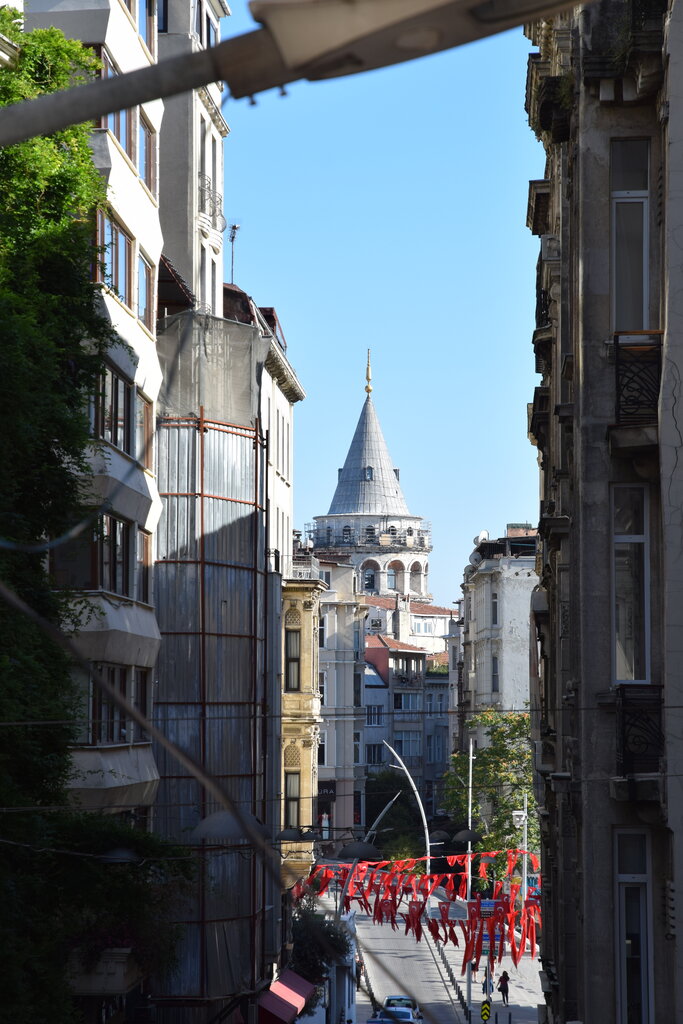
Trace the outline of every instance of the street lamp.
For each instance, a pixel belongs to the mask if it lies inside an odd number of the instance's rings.
[[[353,0],[253,0],[250,7],[260,26],[257,30],[225,40],[216,46],[164,60],[155,65],[5,107],[0,112],[0,147],[90,120],[158,98],[165,98],[225,79],[234,98],[248,96],[304,78],[316,81],[383,67],[431,54],[506,30],[538,18],[546,18],[574,4],[565,0]]]
[[[512,815],[515,828],[523,827],[523,868],[522,895],[523,901],[526,901],[528,885],[527,882],[527,861],[528,827],[527,797],[526,791],[524,794],[524,805],[522,810],[513,810]]]
[[[424,833],[426,854],[426,873],[428,876],[431,872],[430,840],[425,812],[421,799],[414,781],[403,761],[394,749],[390,746],[386,740],[382,741],[399,763],[398,765],[392,765],[391,767],[400,768],[405,774],[409,782],[416,800],[421,815]]]

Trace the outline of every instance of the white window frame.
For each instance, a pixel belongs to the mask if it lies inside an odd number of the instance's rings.
[[[372,727],[382,726],[384,724],[383,717],[384,707],[381,705],[366,705],[366,725]]]
[[[616,290],[617,242],[616,234],[618,206],[626,204],[637,204],[642,207],[643,225],[643,277],[642,281],[643,297],[642,325],[632,325],[631,330],[649,330],[650,285],[649,278],[650,218],[650,170],[651,148],[648,140],[640,138],[633,139],[614,139],[613,142],[648,142],[648,188],[644,190],[611,190],[610,229],[610,308],[613,331],[621,330],[617,325],[617,297]]]
[[[624,959],[622,955],[626,942],[624,927],[624,896],[626,888],[638,887],[641,892],[641,907],[646,933],[644,947],[644,961],[641,966],[641,983],[644,996],[640,1024],[654,1024],[654,949],[652,895],[652,875],[650,837],[648,833],[637,829],[618,829],[614,834],[613,862],[614,866],[614,921],[617,1012],[616,1024],[628,1024],[629,1011]],[[619,837],[630,834],[641,836],[645,839],[646,869],[645,874],[619,874]]]
[[[647,484],[627,483],[612,484],[610,496],[611,566],[611,615],[612,673],[615,684],[651,684],[651,610],[650,591],[651,587],[650,554],[649,491]],[[645,677],[641,679],[617,679],[616,564],[615,549],[617,544],[643,543],[643,606],[644,628],[644,653]],[[619,488],[641,490],[643,502],[643,534],[618,534],[614,532],[615,494]]]
[[[318,765],[323,767],[327,765],[327,730],[320,730],[318,744]],[[321,756],[321,751],[322,753],[322,759]]]

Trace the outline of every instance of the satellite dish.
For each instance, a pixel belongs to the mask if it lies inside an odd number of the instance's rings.
[[[479,565],[482,561],[482,555],[476,550],[472,552],[469,558],[469,564],[475,567]]]

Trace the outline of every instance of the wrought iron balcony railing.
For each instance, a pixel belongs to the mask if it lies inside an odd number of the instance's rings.
[[[227,223],[222,211],[222,194],[212,187],[212,180],[208,175],[199,173],[199,211],[211,219],[213,228],[221,233],[225,231]]]
[[[658,404],[661,376],[661,347],[662,331],[637,331],[633,332],[622,332],[614,334],[616,378],[616,421],[618,425],[629,426],[656,424],[658,419]]]
[[[616,687],[616,725],[617,773],[621,776],[657,773],[660,769],[660,763],[664,753],[664,739],[661,720],[661,687],[650,685],[624,684]]]

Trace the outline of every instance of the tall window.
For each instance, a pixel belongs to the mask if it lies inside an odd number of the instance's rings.
[[[326,766],[326,752],[327,734],[325,731],[321,731],[319,735],[318,746],[318,765]]]
[[[300,630],[285,630],[285,690],[291,692],[300,690],[300,663],[301,635]]]
[[[155,55],[155,38],[156,0],[138,0],[138,31],[151,54]]]
[[[394,732],[394,745],[397,752],[401,757],[410,759],[419,758],[421,754],[421,733],[416,730],[400,730]]]
[[[387,570],[387,589],[396,590],[396,570],[390,567]]]
[[[140,177],[151,193],[156,196],[157,135],[141,111],[139,119],[138,142],[138,170]]]
[[[287,771],[285,774],[285,815],[284,828],[298,828],[300,823],[299,816],[300,780],[300,773]]]
[[[368,705],[366,709],[366,724],[369,726],[381,726],[383,723],[383,709],[382,705]]]
[[[654,1021],[652,979],[650,883],[647,834],[623,831],[615,834],[616,881],[617,945],[618,1024],[650,1024]]]
[[[140,713],[149,718],[151,711],[151,694],[150,673],[150,669],[136,667],[134,670],[134,700],[135,706]],[[148,741],[149,738],[146,732],[140,726],[134,725],[134,739],[138,742]]]
[[[107,129],[112,133],[126,153],[132,160],[134,153],[133,118],[133,110],[124,110],[108,114],[103,118],[102,127]],[[119,74],[106,50],[102,50],[101,56],[102,64],[102,78],[106,79],[115,77]]]
[[[353,679],[353,705],[355,708],[362,707],[363,702],[362,697],[362,677],[359,672],[355,672]]]
[[[612,281],[612,317],[614,331],[636,331],[648,328],[649,283],[648,279],[649,221],[649,141],[632,140],[613,140],[611,146],[611,198],[612,214],[611,235]]]
[[[384,746],[381,744],[366,744],[366,763],[369,765],[378,765],[383,763],[383,756]]]
[[[491,594],[491,621],[492,625],[498,625],[498,594],[495,590]]]
[[[109,700],[93,679],[91,687],[91,718],[90,739],[92,744],[117,744],[130,742],[132,738],[128,731],[129,722],[119,707]],[[109,685],[124,697],[128,696],[127,691],[128,671],[125,666],[110,664],[98,664],[96,669]]]
[[[319,626],[318,631],[319,645],[320,649],[325,647],[326,615],[319,615]]]
[[[500,688],[499,685],[499,662],[498,657],[494,655],[491,660],[491,687],[492,693],[498,693]]]
[[[153,428],[152,403],[139,392],[136,396],[135,419],[135,456],[142,466],[152,469]]]
[[[361,763],[361,735],[360,731],[354,731],[353,736],[353,763],[356,765]]]
[[[396,719],[406,718],[414,718],[416,713],[420,711],[420,695],[417,693],[395,693],[393,700]]]
[[[109,515],[103,515],[101,519],[101,526],[97,546],[98,553],[99,583],[101,589],[122,595],[132,596],[129,567],[131,525]]]
[[[320,670],[318,679],[321,704],[323,707],[326,703],[326,673]]]
[[[426,761],[430,764],[434,762],[434,737],[431,733],[426,736]]]
[[[154,296],[153,285],[153,270],[151,265],[141,253],[138,259],[138,317],[150,331],[153,327]]]
[[[137,534],[136,557],[136,600],[142,603],[149,603],[150,597],[151,540],[151,535],[142,530],[138,529]]]
[[[100,381],[100,386],[95,399],[93,432],[95,436],[108,442],[125,452],[132,454],[132,386],[113,367],[106,367]]]
[[[646,487],[637,485],[619,485],[613,487],[612,498],[613,570],[613,644],[615,681],[620,682],[649,682],[649,644],[650,638],[649,609],[649,556]]]
[[[111,288],[126,305],[132,306],[132,255],[133,245],[132,240],[118,223],[99,211],[98,216],[98,246],[101,251],[99,280]]]
[[[372,568],[367,568],[363,570],[363,584],[364,590],[370,591],[375,589],[375,570]]]

